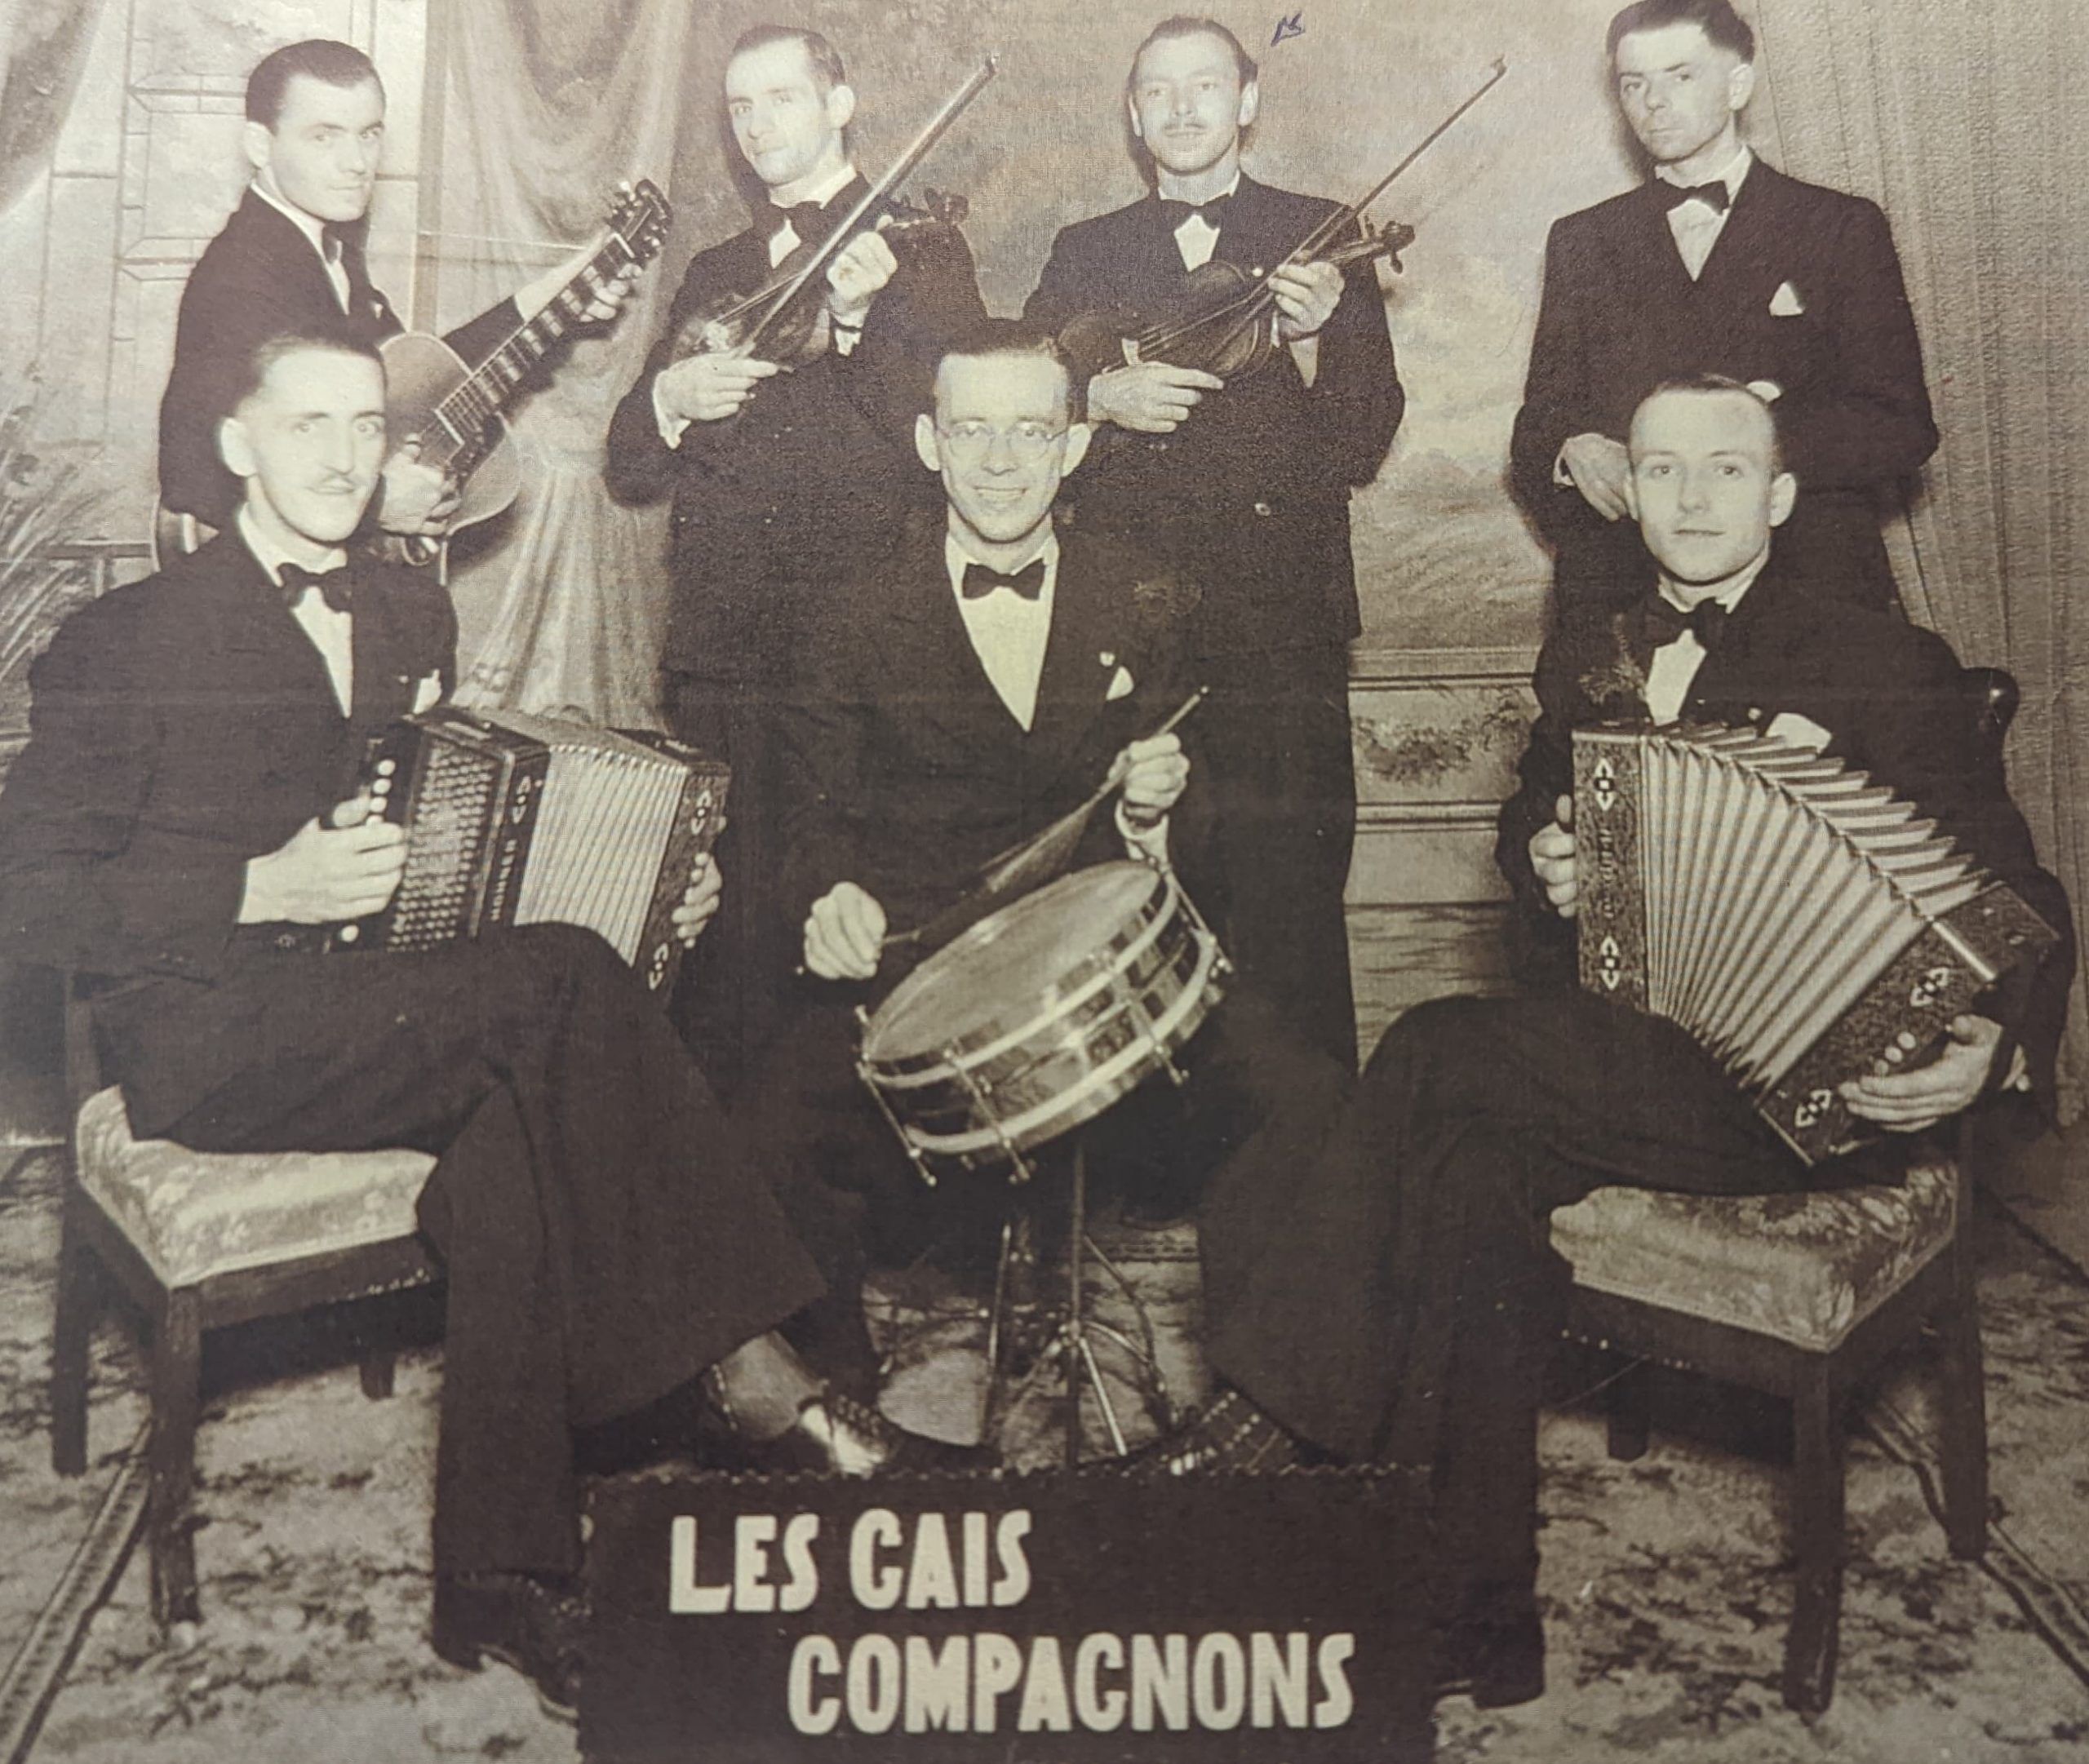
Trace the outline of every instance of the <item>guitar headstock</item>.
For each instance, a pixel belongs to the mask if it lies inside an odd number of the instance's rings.
[[[666,197],[650,179],[641,179],[635,186],[622,186],[619,202],[607,219],[612,250],[619,248],[632,265],[647,264],[661,250],[673,212]]]

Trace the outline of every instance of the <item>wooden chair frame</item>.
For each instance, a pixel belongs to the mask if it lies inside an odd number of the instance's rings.
[[[149,1340],[149,1395],[151,1418],[147,1531],[153,1616],[162,1625],[201,1620],[194,1552],[194,1458],[203,1336],[215,1329],[439,1283],[441,1264],[417,1235],[213,1276],[192,1284],[169,1288],[95,1201],[79,1179],[78,1125],[81,1106],[102,1085],[88,1009],[69,984],[66,1008],[66,1091],[71,1123],[67,1146],[51,1389],[53,1465],[60,1475],[78,1476],[86,1466],[91,1334],[112,1290],[126,1296],[144,1318]],[[391,1394],[395,1367],[390,1350],[374,1350],[361,1357],[361,1389],[372,1399]]]

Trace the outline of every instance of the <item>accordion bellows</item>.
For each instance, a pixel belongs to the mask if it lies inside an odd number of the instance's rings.
[[[694,862],[721,830],[729,769],[675,738],[645,731],[624,732],[504,710],[470,712],[448,707],[401,720],[373,742],[367,764],[384,815],[408,830],[407,862],[399,888],[385,911],[335,933],[335,946],[399,951],[428,949],[500,925],[562,921],[595,930],[659,993],[672,982],[681,951],[671,923]]]
[[[1861,1143],[1871,1132],[1848,1112],[1837,1087],[1858,1075],[1912,1068],[1933,1056],[1950,1022],[1997,980],[2055,941],[2043,920],[1909,804],[1840,760],[1754,732],[1711,726],[1611,725],[1573,734],[1580,980],[1584,989],[1678,1023],[1719,1062],[1777,1132],[1809,1164]]]

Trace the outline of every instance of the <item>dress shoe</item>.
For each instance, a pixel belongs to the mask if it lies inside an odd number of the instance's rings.
[[[1128,1468],[1155,1468],[1174,1476],[1224,1473],[1271,1474],[1315,1461],[1318,1454],[1237,1389],[1226,1389],[1175,1431],[1147,1444],[1124,1460]]]
[[[1537,1700],[1545,1691],[1543,1626],[1533,1600],[1528,1597],[1461,1618],[1438,1633],[1435,1685],[1438,1697],[1467,1694],[1481,1709],[1510,1707]]]
[[[431,1640],[436,1654],[451,1664],[477,1671],[489,1657],[511,1666],[532,1682],[545,1713],[570,1724],[577,1719],[588,1607],[576,1583],[517,1572],[488,1572],[437,1576]]]
[[[801,1404],[796,1422],[779,1436],[760,1442],[746,1438],[722,1420],[706,1430],[699,1447],[699,1460],[707,1468],[760,1474],[809,1474],[862,1477],[889,1474],[975,1473],[998,1469],[999,1456],[990,1447],[955,1445],[903,1430],[874,1408],[831,1385]]]

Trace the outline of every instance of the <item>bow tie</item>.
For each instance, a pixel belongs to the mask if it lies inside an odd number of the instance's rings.
[[[1675,607],[1657,591],[1649,594],[1640,603],[1641,631],[1652,649],[1657,649],[1676,640],[1687,631],[1693,633],[1708,654],[1716,648],[1731,613],[1715,599],[1705,599],[1687,612]]]
[[[1232,198],[1232,193],[1227,193],[1200,204],[1164,197],[1159,198],[1159,206],[1165,219],[1166,227],[1171,233],[1178,229],[1192,215],[1199,216],[1214,230],[1222,228],[1227,207]]]
[[[286,606],[295,607],[308,587],[318,589],[328,608],[338,612],[351,611],[353,595],[350,571],[345,565],[325,571],[312,571],[294,563],[285,563],[280,568],[279,580]]]
[[[1040,556],[1013,574],[1004,574],[974,561],[965,564],[960,589],[962,597],[968,601],[982,598],[1000,589],[1008,589],[1023,600],[1035,601],[1040,597],[1045,577],[1046,562]]]
[[[1724,180],[1716,180],[1686,187],[1674,186],[1661,180],[1660,192],[1665,209],[1672,210],[1687,202],[1694,200],[1705,203],[1718,213],[1723,213],[1729,206],[1730,195]]]
[[[838,206],[831,211],[820,202],[808,202],[789,205],[777,205],[777,212],[781,222],[788,224],[802,243],[814,244],[823,240],[832,230],[846,211]]]

